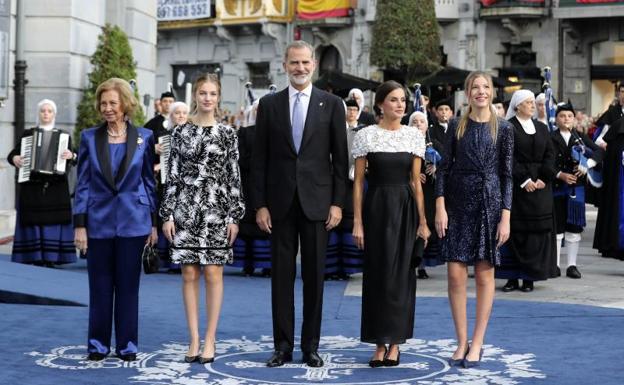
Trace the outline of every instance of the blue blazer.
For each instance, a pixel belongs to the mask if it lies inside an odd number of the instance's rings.
[[[87,227],[87,238],[104,239],[119,237],[133,237],[149,235],[152,226],[156,226],[156,215],[157,207],[155,189],[155,179],[153,171],[154,139],[152,132],[144,128],[137,128],[128,123],[126,153],[116,177],[112,173],[106,124],[82,131],[78,157],[78,179],[76,188],[73,212],[74,216],[74,227]]]

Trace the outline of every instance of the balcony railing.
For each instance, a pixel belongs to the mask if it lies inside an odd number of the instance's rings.
[[[578,0],[559,0],[559,4],[558,7],[553,7],[553,17],[560,19],[596,18],[619,17],[624,17],[624,0],[606,2],[598,0],[593,1],[589,0],[580,1]]]
[[[545,0],[486,0],[481,2],[480,16],[490,18],[516,17],[533,18],[543,17],[548,15],[548,10],[545,6]]]

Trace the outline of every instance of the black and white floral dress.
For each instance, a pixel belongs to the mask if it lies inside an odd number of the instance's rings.
[[[232,250],[227,241],[227,224],[236,223],[243,217],[245,208],[241,190],[240,174],[238,163],[238,148],[236,132],[232,127],[220,124],[204,127],[195,125],[190,121],[184,125],[176,127],[173,131],[166,189],[160,209],[160,216],[164,221],[174,219],[176,233],[170,248],[172,263],[197,264],[203,265],[233,263]]]

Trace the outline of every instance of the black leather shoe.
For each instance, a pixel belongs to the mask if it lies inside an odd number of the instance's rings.
[[[420,279],[428,279],[429,277],[425,269],[418,269],[417,274],[417,278]]]
[[[509,292],[520,289],[519,288],[519,284],[517,279],[509,279],[506,284],[502,287],[502,291],[505,292]]]
[[[557,267],[556,272],[556,276],[559,277],[561,276],[561,271],[560,267]]]
[[[270,367],[278,367],[284,365],[284,363],[293,361],[292,360],[292,353],[290,352],[275,351],[268,361],[267,362],[267,366]]]
[[[203,365],[209,363],[213,363],[214,361],[214,356],[212,357],[203,357],[199,356],[198,361],[199,363]]]
[[[581,274],[579,270],[578,270],[576,266],[569,266],[566,271],[566,276],[570,278],[576,279],[580,279],[581,278]]]
[[[89,352],[87,359],[90,361],[100,361],[106,358],[106,355],[101,353],[95,352],[91,352],[90,354]]]
[[[314,352],[304,352],[303,354],[302,361],[308,365],[306,366],[313,367],[321,367],[325,364],[321,358],[316,351],[312,351]]]
[[[398,366],[400,362],[400,351],[397,351],[397,356],[395,360],[387,358],[387,354],[386,352],[386,356],[383,361],[383,365],[387,367],[389,367]]]
[[[130,362],[132,361],[136,361],[136,354],[134,353],[130,353],[126,354],[121,354],[117,357],[124,361]]]
[[[186,356],[184,357],[184,361],[187,363],[192,363],[198,360],[201,357],[198,355],[194,355],[196,356]]]
[[[523,283],[521,288],[519,289],[523,292],[532,292],[534,289],[534,282],[530,280],[523,280]]]
[[[370,359],[368,363],[370,367],[375,368],[384,366],[384,359],[388,351],[386,346],[384,344],[384,354],[382,359],[381,360],[377,359]]]

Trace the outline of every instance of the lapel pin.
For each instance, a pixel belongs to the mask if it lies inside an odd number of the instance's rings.
[[[323,106],[323,102],[320,102],[319,105],[320,106],[322,107]]]
[[[140,145],[143,143],[143,140],[141,136],[139,136],[137,140],[137,144]]]

